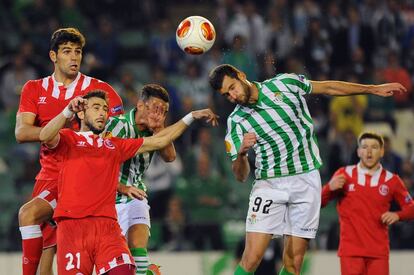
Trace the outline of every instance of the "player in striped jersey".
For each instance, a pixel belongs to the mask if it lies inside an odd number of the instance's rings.
[[[361,161],[356,165],[351,165],[338,169],[330,181],[322,189],[322,206],[326,206],[330,200],[337,199],[337,207],[340,225],[340,242],[338,252],[340,259],[342,275],[389,275],[389,247],[388,226],[402,220],[414,219],[414,202],[399,176],[388,171],[383,168],[380,161],[384,154],[384,142],[381,136],[373,133],[362,133],[358,139],[358,155]],[[392,200],[396,201],[400,207],[401,211],[393,212],[389,211]]]
[[[248,149],[253,148],[256,155],[255,166],[255,179],[250,197],[249,208],[246,221],[246,244],[242,258],[234,274],[253,274],[261,260],[270,240],[277,236],[285,236],[283,261],[284,265],[280,274],[299,274],[309,240],[315,237],[318,228],[321,186],[318,168],[322,165],[311,118],[304,96],[311,93],[332,95],[375,94],[381,96],[391,96],[394,92],[406,91],[404,87],[398,83],[392,83],[380,85],[365,85],[336,81],[311,81],[302,75],[292,74],[280,74],[263,82],[250,82],[244,73],[231,65],[225,64],[216,67],[210,72],[209,79],[211,87],[237,106],[227,119],[227,133],[225,139],[226,150],[232,161],[232,169],[238,181],[246,181],[250,171],[247,155]]]
[[[24,86],[21,93],[19,109],[16,118],[16,126],[15,131],[16,139],[19,143],[26,142],[38,142],[40,130],[54,117],[59,114],[74,97],[85,94],[91,90],[98,89],[105,91],[109,99],[109,116],[123,114],[122,100],[113,88],[107,83],[80,73],[80,66],[82,58],[82,50],[85,44],[85,38],[79,31],[73,28],[63,28],[54,32],[51,38],[49,56],[54,65],[54,73],[41,79],[28,81]],[[32,200],[21,207],[19,213],[19,221],[22,238],[23,258],[23,275],[35,274],[40,261],[40,274],[52,274],[53,257],[56,249],[56,226],[51,226],[46,222],[51,219],[57,200],[57,181],[60,168],[60,161],[42,145],[40,151],[41,170],[36,177],[36,181],[32,195]]]
[[[123,234],[127,236],[128,244],[136,265],[136,274],[147,274],[147,269],[153,269],[154,274],[160,274],[155,271],[158,267],[153,264],[149,266],[147,247],[149,235],[150,223],[149,207],[148,202],[145,196],[146,187],[143,180],[145,172],[150,164],[154,152],[147,152],[138,155],[130,159],[123,163],[120,170],[118,191],[116,201],[116,206],[118,217],[118,221],[121,227]],[[156,84],[147,84],[142,89],[136,107],[129,111],[127,114],[110,118],[107,123],[105,131],[107,136],[126,138],[137,138],[149,136],[157,133],[163,129],[166,116],[169,106],[169,96],[167,91],[162,87]],[[159,153],[164,161],[170,162],[175,160],[176,154],[173,143],[160,150]],[[158,109],[163,111],[157,114],[154,111]]]

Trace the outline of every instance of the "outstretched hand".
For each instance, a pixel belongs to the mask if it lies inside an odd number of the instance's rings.
[[[399,83],[385,83],[387,84],[376,85],[372,93],[373,94],[384,97],[388,97],[393,95],[397,92],[401,93],[403,92],[407,92],[407,89]]]
[[[81,97],[77,96],[70,101],[68,105],[69,110],[73,112],[73,113],[77,113],[85,110],[88,102],[88,100]]]
[[[198,110],[196,111],[192,111],[192,115],[194,119],[198,120],[201,119],[205,119],[206,122],[211,124],[213,126],[218,126],[218,120],[219,116],[218,116],[214,113],[213,113],[211,109],[207,108],[207,109]]]

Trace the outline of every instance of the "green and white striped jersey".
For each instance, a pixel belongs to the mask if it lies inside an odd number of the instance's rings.
[[[289,74],[279,74],[273,78],[260,83],[254,82],[259,91],[258,101],[254,104],[246,106],[237,105],[227,120],[227,131],[225,139],[226,151],[233,161],[235,160],[245,133],[254,132],[257,138],[257,142],[253,147],[256,155],[255,166],[255,179],[262,179],[300,174],[319,168],[322,163],[313,126],[313,122],[303,95],[311,93],[312,88],[311,83],[303,75]]]
[[[128,186],[134,186],[145,191],[147,189],[143,181],[145,172],[149,166],[153,156],[153,152],[147,152],[134,157],[124,162],[121,166],[119,176],[119,182]],[[135,119],[136,107],[126,114],[114,117],[110,117],[105,128],[105,136],[109,137],[132,138],[146,137],[153,134],[148,131],[139,131],[136,126]],[[130,202],[132,200],[127,196],[117,193],[116,204]]]

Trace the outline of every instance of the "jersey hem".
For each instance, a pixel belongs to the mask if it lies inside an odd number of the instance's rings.
[[[275,178],[279,178],[293,176],[299,175],[311,172],[317,170],[322,166],[320,165],[310,170],[300,172],[300,173],[291,174],[285,175],[281,175],[277,176],[267,177],[255,178],[255,180],[263,180]]]

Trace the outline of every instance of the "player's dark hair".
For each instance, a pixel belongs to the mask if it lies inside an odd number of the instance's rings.
[[[210,71],[209,76],[209,83],[212,88],[217,91],[221,89],[224,77],[227,76],[234,79],[239,79],[238,74],[240,71],[236,68],[233,66],[229,64],[223,64],[216,67],[212,70]]]
[[[101,90],[93,90],[82,96],[82,98],[87,99],[94,97],[100,98],[108,102],[108,100],[107,93]],[[81,126],[81,121],[76,112],[75,117],[75,119],[79,126],[80,124]]]
[[[78,29],[74,28],[63,28],[56,30],[52,35],[50,42],[50,50],[51,50],[57,53],[60,45],[70,42],[77,44],[79,44],[82,49],[85,45],[86,41],[84,36],[83,35]]]
[[[380,145],[381,149],[384,145],[384,140],[382,136],[378,134],[371,132],[364,132],[359,136],[358,140],[358,144],[360,147],[362,140],[367,139],[374,139],[378,141]]]
[[[139,96],[140,100],[144,101],[144,102],[148,100],[152,97],[155,97],[160,99],[164,101],[165,102],[169,103],[169,95],[166,89],[163,87],[157,84],[146,84],[148,85],[144,85],[140,92]]]
[[[106,101],[108,101],[107,95],[106,92],[105,92],[101,90],[93,90],[89,92],[83,96],[84,99],[88,99],[94,97],[100,98]]]

